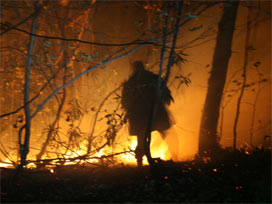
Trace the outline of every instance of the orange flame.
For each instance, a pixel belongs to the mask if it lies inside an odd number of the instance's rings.
[[[66,159],[62,165],[72,165],[76,164],[95,163],[100,163],[100,158],[106,155],[109,155],[111,151],[110,147],[106,147],[101,150],[92,156],[96,158],[85,159],[87,160],[76,159],[71,161],[70,159],[76,158],[82,155],[86,154],[86,142],[80,145],[80,150],[74,151],[69,151],[63,156],[65,160]],[[150,149],[151,147],[151,153],[152,157],[157,158],[159,157],[163,160],[168,160],[172,157],[168,151],[168,146],[157,131],[152,132],[152,139]],[[122,154],[115,156],[116,162],[130,165],[137,165],[136,159],[134,153],[127,152]],[[135,150],[137,145],[137,137],[131,137],[130,141],[123,145],[132,150]],[[0,163],[0,167],[9,168],[14,168],[13,164],[7,159]],[[26,168],[36,168],[36,164],[33,162],[31,162],[26,165]],[[143,165],[148,165],[147,157],[143,157]],[[120,152],[125,151],[122,149],[116,149],[115,152]],[[34,161],[34,157],[30,155],[28,159]],[[57,161],[50,164],[54,165],[58,165]],[[59,153],[61,154],[65,152],[65,149]],[[54,172],[51,168],[49,172],[54,173]],[[47,156],[47,158],[51,158]]]

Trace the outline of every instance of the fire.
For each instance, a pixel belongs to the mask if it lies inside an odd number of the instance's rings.
[[[0,162],[0,168],[3,168],[1,167],[6,168],[13,168],[13,166],[11,162],[7,159],[6,159],[2,162]]]
[[[161,138],[160,133],[156,131],[152,132],[151,149],[151,153],[152,157],[159,157],[164,160],[169,160],[171,157],[170,153],[168,151],[168,146],[165,141]]]
[[[152,134],[151,145],[150,144],[151,153],[152,157],[157,158],[159,157],[160,158],[164,160],[168,160],[172,157],[171,156],[168,151],[168,146],[165,141],[161,138],[160,133],[156,131],[155,130]],[[129,164],[136,165],[136,160],[134,155],[129,153],[125,153],[127,154],[123,154],[120,156],[120,160],[126,164]],[[135,150],[137,145],[137,138],[135,137],[134,136],[130,144],[130,145],[133,150]],[[143,159],[143,164],[146,165],[148,165],[148,161],[145,155]]]
[[[136,160],[134,155],[129,153],[127,153],[120,155],[121,162],[122,161],[127,164],[137,165],[136,164]],[[133,137],[132,141],[131,139],[130,148],[134,150],[135,150],[137,145],[137,141],[136,137]]]
[[[85,159],[86,160],[80,159],[73,159],[86,154],[86,144],[82,143],[80,146],[80,150],[69,151],[64,155],[65,150],[61,151],[59,155],[63,155],[63,161],[62,165],[72,165],[77,164],[94,163],[98,164],[101,162],[102,158],[113,153],[116,152],[126,152],[115,156],[114,157],[116,162],[131,165],[137,165],[137,163],[134,152],[124,151],[124,149],[115,149],[114,152],[112,151],[111,147],[105,147],[89,158]],[[172,157],[168,151],[168,146],[157,131],[153,131],[152,134],[152,139],[150,149],[151,147],[151,154],[153,158],[160,158],[164,160],[168,160]],[[130,150],[135,150],[137,145],[137,136],[132,136],[124,145]],[[14,168],[13,164],[7,159],[0,163],[0,167],[9,168]],[[33,156],[29,155],[28,159],[32,161],[25,166],[28,168],[36,168],[35,160]],[[50,162],[53,164],[48,166],[51,173],[54,173],[54,170],[51,169],[52,166],[60,164],[58,160]],[[148,165],[147,157],[143,157],[143,165]],[[52,159],[48,156],[41,159]]]
[[[27,168],[36,168],[36,164],[33,162],[31,162],[27,164]]]

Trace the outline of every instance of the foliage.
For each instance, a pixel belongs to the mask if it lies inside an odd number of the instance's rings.
[[[68,103],[69,107],[65,112],[66,116],[66,121],[69,122],[73,123],[74,121],[79,120],[83,117],[84,112],[82,107],[78,99],[76,98],[74,98]]]

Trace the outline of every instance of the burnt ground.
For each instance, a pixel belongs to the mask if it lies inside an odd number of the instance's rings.
[[[212,160],[205,160],[205,162],[198,160],[187,162],[174,163],[169,161],[160,165],[157,178],[151,177],[147,166],[141,169],[126,166],[114,167],[60,166],[55,168],[53,173],[46,169],[29,169],[24,172],[20,179],[12,188],[8,188],[12,176],[15,170],[9,169],[1,169],[1,203],[17,202],[16,203],[28,202],[41,203],[39,202],[56,203],[119,203],[123,202],[130,203],[140,202],[145,203],[201,203],[205,202],[210,203],[271,203],[271,151],[258,150],[248,155],[242,152],[235,153],[231,152],[227,152]]]

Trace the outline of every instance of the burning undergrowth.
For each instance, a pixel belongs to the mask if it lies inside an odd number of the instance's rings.
[[[137,140],[136,136],[129,136],[127,129],[127,121],[126,114],[121,105],[120,101],[121,99],[120,94],[121,86],[108,93],[98,106],[93,106],[92,103],[85,103],[85,105],[79,100],[75,99],[71,99],[68,103],[61,117],[59,117],[57,123],[49,123],[49,125],[43,128],[42,134],[43,142],[31,143],[30,150],[26,164],[26,168],[50,168],[61,165],[76,165],[101,166],[136,165],[135,150],[137,144]],[[153,156],[168,160],[172,157],[168,152],[168,146],[161,138],[158,132],[153,132],[152,135],[151,151]],[[4,156],[0,161],[0,167],[12,168],[16,167],[20,161],[18,149],[14,148],[11,149],[3,148],[1,152]],[[147,159],[144,157],[144,164],[148,164]],[[50,118],[51,113],[47,113],[47,118]]]

